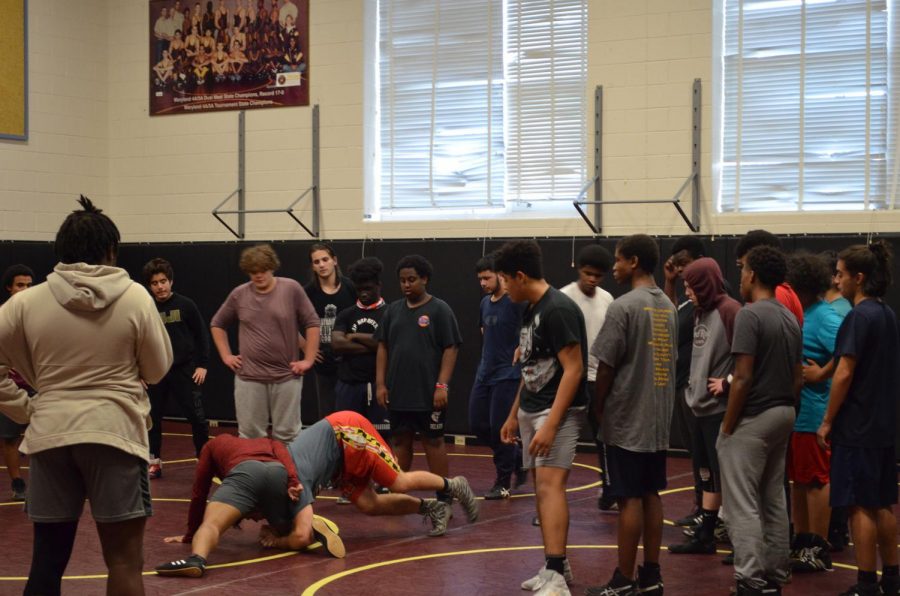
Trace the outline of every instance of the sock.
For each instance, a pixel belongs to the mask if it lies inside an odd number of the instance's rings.
[[[704,542],[710,542],[715,540],[715,528],[718,516],[718,511],[702,509],[701,512],[701,523],[696,535],[698,539]]]
[[[561,575],[563,575],[564,571],[564,563],[566,559],[565,555],[547,555],[545,567],[547,569],[555,571]]]
[[[444,487],[440,491],[436,491],[436,498],[441,501],[448,503],[452,503],[452,495],[450,492],[449,480],[447,478],[443,478]]]
[[[193,552],[190,558],[195,559],[199,562],[205,567],[207,563],[207,560],[203,557]]]
[[[896,577],[900,576],[900,565],[884,565],[883,568],[883,577]]]
[[[642,567],[648,571],[660,572],[660,564],[657,562],[645,561]]]
[[[873,585],[877,583],[877,575],[875,571],[866,571],[858,570],[858,583],[863,584],[868,584]]]

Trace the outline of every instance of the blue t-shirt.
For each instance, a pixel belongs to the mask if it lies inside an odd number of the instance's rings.
[[[900,389],[900,340],[896,316],[892,309],[884,303],[875,299],[866,299],[856,305],[845,318],[838,333],[835,352],[836,360],[846,355],[855,357],[856,365],[850,387],[846,398],[834,420],[831,437],[834,444],[853,447],[886,448],[894,446],[896,439],[896,413],[898,393]]]
[[[832,308],[840,315],[842,319],[848,314],[853,307],[851,303],[845,297],[841,297],[829,303]]]
[[[827,364],[832,358],[834,351],[837,334],[842,322],[843,318],[830,304],[819,300],[804,311],[803,338],[803,361],[812,360],[821,367]],[[800,396],[800,408],[796,418],[794,430],[798,432],[816,432],[822,421],[828,403],[831,381],[829,379],[823,382],[803,385]]]
[[[514,353],[519,341],[519,332],[526,303],[515,304],[506,294],[494,303],[489,295],[483,298],[480,305],[480,325],[483,331],[483,341],[481,358],[476,375],[476,382],[491,386],[505,380],[517,380],[521,378],[519,366],[512,363]]]

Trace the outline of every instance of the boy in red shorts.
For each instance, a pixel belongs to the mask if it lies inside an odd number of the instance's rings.
[[[312,503],[320,489],[331,481],[358,509],[369,515],[404,515],[417,513],[430,519],[433,526],[429,536],[440,536],[446,532],[451,510],[449,504],[431,499],[424,500],[404,494],[415,490],[446,491],[459,501],[471,523],[477,519],[479,510],[478,504],[467,480],[461,476],[449,479],[424,471],[402,471],[383,438],[368,420],[358,412],[342,411],[330,415],[300,433],[288,446],[300,480],[304,488],[300,495],[300,507]],[[391,494],[377,494],[372,486],[372,482],[389,489]]]

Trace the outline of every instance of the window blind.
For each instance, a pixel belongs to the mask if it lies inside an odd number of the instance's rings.
[[[584,92],[586,75],[587,23],[586,0],[378,0],[377,144],[377,210],[386,215],[440,209],[505,209],[520,200],[542,200],[562,192],[574,198],[585,180]]]
[[[723,11],[722,130],[718,193],[719,210],[725,212],[876,209],[885,207],[888,102],[887,51],[887,8],[885,0],[725,0]]]

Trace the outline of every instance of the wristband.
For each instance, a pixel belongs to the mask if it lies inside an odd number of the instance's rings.
[[[435,388],[438,389],[449,390],[449,385],[445,383],[438,382],[435,384]]]

